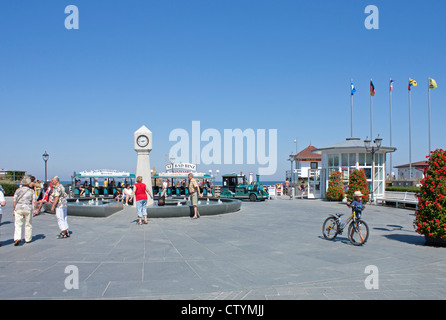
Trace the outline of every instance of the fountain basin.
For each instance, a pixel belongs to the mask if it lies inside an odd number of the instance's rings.
[[[115,201],[111,198],[106,198],[102,197],[98,198],[90,197],[86,197],[84,198],[68,198],[67,214],[70,216],[100,217],[107,217],[119,211],[123,210],[123,203]],[[45,212],[50,213],[55,213],[50,211],[52,205],[48,204],[44,204]]]
[[[99,197],[100,198],[88,197],[83,198],[67,198],[68,205],[67,214],[71,216],[98,217],[107,217],[124,209],[123,202],[118,202],[111,198]],[[183,197],[174,197],[172,198],[167,198],[165,206],[158,206],[156,200],[147,210],[147,216],[150,218],[188,217],[190,217],[194,215],[190,201]],[[235,212],[241,209],[242,200],[232,199],[208,198],[199,198],[198,210],[201,216],[212,215],[216,215]],[[46,203],[44,206],[46,213],[55,213],[50,211],[51,205]],[[128,210],[135,210],[136,215],[136,208],[129,206]]]
[[[190,201],[188,201],[183,197],[166,198],[166,205],[162,206],[158,206],[156,200],[152,206],[148,206],[147,215],[150,218],[184,217],[192,217],[194,214]],[[234,199],[229,199],[209,198],[209,203],[206,198],[199,198],[199,203],[197,206],[200,216],[212,215],[216,215],[235,212],[241,209],[242,201]],[[177,205],[181,202],[181,206]]]

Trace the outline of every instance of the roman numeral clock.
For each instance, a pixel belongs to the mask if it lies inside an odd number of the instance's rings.
[[[149,190],[152,190],[152,185],[150,163],[150,152],[152,149],[152,132],[148,128],[143,125],[143,126],[134,132],[134,148],[137,153],[136,177],[142,176],[143,180],[142,182],[146,185]],[[148,195],[147,204],[150,205],[153,203],[153,199]],[[136,201],[134,201],[134,205],[136,205]]]

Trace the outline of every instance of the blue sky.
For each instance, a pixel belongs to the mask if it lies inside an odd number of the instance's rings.
[[[162,172],[169,149],[176,143],[168,141],[170,132],[179,127],[191,132],[192,121],[200,121],[202,130],[213,127],[223,133],[223,129],[278,129],[277,172],[265,180],[284,180],[284,171],[289,168],[288,155],[297,148],[293,141],[297,137],[299,151],[310,144],[321,147],[340,142],[350,135],[350,78],[354,79],[357,90],[354,99],[354,136],[364,138],[369,135],[370,111],[369,81],[372,77],[377,92],[373,102],[373,132],[382,136],[385,144],[389,145],[389,78],[395,79],[393,98],[393,145],[398,149],[393,157],[394,165],[408,163],[408,77],[417,80],[419,86],[412,91],[412,161],[424,160],[428,150],[427,77],[433,77],[440,87],[431,92],[432,112],[432,148],[445,148],[446,134],[443,123],[445,118],[445,44],[443,40],[445,3],[438,1],[316,1],[229,0],[111,1],[48,0],[44,1],[3,1],[0,6],[0,98],[2,145],[0,152],[0,168],[25,170],[41,179],[44,173],[42,155],[45,150],[50,154],[48,174],[68,179],[73,171],[102,168],[135,171],[137,155],[133,149],[133,132],[145,124],[153,133],[152,165]],[[218,169],[222,172],[257,171],[257,165],[198,165],[199,172]],[[371,3],[379,8],[379,30],[366,30],[364,8]],[[65,7],[72,4],[79,8],[79,30],[65,30]]]

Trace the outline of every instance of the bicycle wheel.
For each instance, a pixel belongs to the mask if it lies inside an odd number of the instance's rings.
[[[323,225],[322,230],[324,238],[328,240],[332,240],[337,236],[338,230],[337,220],[333,217],[329,217],[324,221]]]
[[[359,220],[350,223],[348,230],[348,236],[350,241],[353,245],[358,246],[363,244],[367,241],[369,234],[369,230],[368,226],[365,221]]]

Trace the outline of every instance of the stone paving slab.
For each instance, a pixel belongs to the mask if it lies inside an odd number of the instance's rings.
[[[72,236],[67,239],[56,239],[58,232],[56,218],[51,214],[41,214],[33,218],[33,242],[15,247],[12,240],[13,232],[12,199],[8,197],[0,230],[0,299],[142,299],[251,300],[368,299],[392,300],[401,299],[446,299],[446,248],[425,247],[423,237],[415,233],[412,226],[414,210],[369,205],[363,215],[370,228],[370,236],[365,246],[357,247],[350,245],[345,232],[333,241],[326,241],[321,235],[322,223],[328,215],[339,212],[349,214],[345,204],[320,200],[279,199],[253,203],[244,201],[239,212],[215,216],[204,216],[194,221],[187,217],[150,219],[148,225],[135,225],[136,211],[132,206],[105,218],[68,217]],[[378,267],[379,289],[367,289],[365,268],[370,265]],[[66,268],[72,266],[78,269],[78,288],[70,288],[71,274]]]

